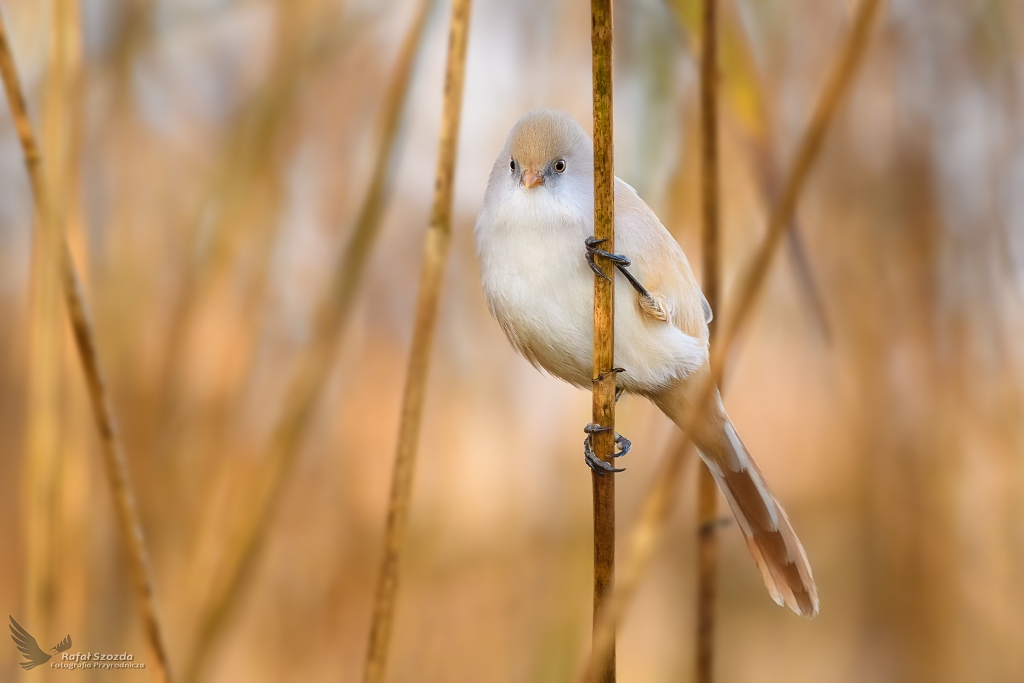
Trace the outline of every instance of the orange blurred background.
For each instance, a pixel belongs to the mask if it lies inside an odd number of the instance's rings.
[[[717,668],[719,681],[1024,682],[1024,6],[1008,0],[892,0],[882,7],[865,58],[799,204],[796,241],[779,253],[760,308],[730,369],[726,406],[802,536],[820,587],[821,617],[805,621],[771,603],[736,528],[722,531]],[[0,0],[59,206],[86,289],[153,561],[172,664],[182,674],[195,659],[197,631],[232,529],[244,520],[297,364],[316,333],[312,321],[366,195],[380,135],[384,95],[419,0]],[[590,478],[580,448],[591,397],[534,370],[511,350],[482,300],[472,230],[490,168],[514,120],[536,106],[563,108],[591,129],[589,6],[580,0],[477,1],[473,9],[456,182],[453,242],[433,359],[389,669],[392,682],[568,681],[589,643],[591,599]],[[360,680],[437,152],[448,5],[435,4],[418,51],[394,157],[393,190],[349,321],[249,576],[196,674],[201,681]],[[81,373],[60,297],[33,235],[31,194],[5,99],[0,125],[0,604],[44,643],[70,632],[80,648],[147,656]],[[726,292],[760,241],[774,195],[854,12],[854,2],[722,0],[722,184]],[[621,0],[615,5],[615,170],[653,206],[699,268],[697,1]],[[690,681],[694,665],[695,479],[689,475],[662,547],[618,638],[620,681]],[[619,403],[619,428],[635,445],[618,480],[619,528],[627,532],[676,428],[645,400]],[[0,680],[148,680],[148,672],[22,672],[12,645],[0,647]]]

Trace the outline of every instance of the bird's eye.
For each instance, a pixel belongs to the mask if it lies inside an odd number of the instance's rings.
[[[560,158],[554,165],[555,172],[562,173],[566,170],[566,162]]]
[[[516,169],[516,163],[514,159],[513,158],[510,162],[510,171],[514,173]]]

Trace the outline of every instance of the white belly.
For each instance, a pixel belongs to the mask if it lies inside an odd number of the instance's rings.
[[[514,347],[533,364],[568,382],[581,387],[589,387],[591,382],[593,332],[593,281],[583,257],[583,236],[577,249],[572,248],[568,240],[546,241],[543,247],[533,240],[498,238],[488,249],[493,253],[482,257],[484,290],[492,312]]]
[[[533,364],[576,386],[590,389],[593,375],[593,289],[594,277],[585,260],[585,241],[592,229],[583,221],[572,221],[563,216],[530,225],[509,225],[492,216],[485,235],[477,234],[483,286],[490,309],[514,347]],[[626,371],[618,376],[618,383],[628,391],[645,393],[655,391],[701,366],[707,350],[703,342],[688,336],[669,323],[644,317],[637,306],[638,295],[624,278],[617,275],[615,303],[615,364]]]

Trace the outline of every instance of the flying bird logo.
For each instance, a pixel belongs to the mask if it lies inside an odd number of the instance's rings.
[[[28,661],[19,663],[23,669],[29,670],[50,660],[53,656],[45,652],[40,648],[35,638],[24,629],[11,615],[9,627],[14,641],[18,649]],[[67,651],[72,645],[72,636],[68,635],[50,650],[56,654]]]

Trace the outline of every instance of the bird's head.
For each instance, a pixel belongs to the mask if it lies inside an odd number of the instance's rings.
[[[584,187],[592,184],[593,170],[593,154],[591,141],[579,124],[569,115],[555,110],[542,109],[529,112],[519,119],[510,132],[504,148],[495,165],[493,173],[504,172],[508,184],[528,194],[543,190],[550,193],[566,192],[565,188],[579,186]]]

